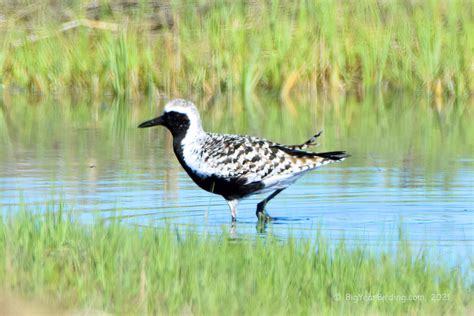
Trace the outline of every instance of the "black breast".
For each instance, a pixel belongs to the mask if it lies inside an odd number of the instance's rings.
[[[202,176],[193,171],[185,162],[183,156],[182,147],[180,142],[174,142],[174,150],[178,160],[187,173],[198,186],[206,191],[220,195],[228,200],[239,199],[260,190],[264,188],[264,184],[262,182],[258,181],[246,184],[247,179],[243,177],[237,178],[225,178],[217,176]]]
[[[263,189],[264,185],[263,183],[259,181],[246,184],[247,178],[224,178],[215,176],[205,177],[200,177],[196,175],[192,175],[192,170],[186,170],[195,183],[203,189],[209,192],[217,194],[222,196],[228,200],[239,199],[262,189]]]

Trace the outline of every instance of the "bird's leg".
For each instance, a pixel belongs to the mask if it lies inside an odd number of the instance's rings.
[[[229,233],[230,238],[235,239],[238,237],[236,229],[238,228],[236,228],[237,224],[236,226],[236,221],[232,221],[231,227]]]
[[[265,210],[265,207],[267,203],[282,191],[285,189],[278,189],[273,192],[273,193],[263,200],[257,204],[256,215],[258,217],[259,221],[267,221],[271,220],[271,218]]]
[[[229,206],[231,213],[232,218],[232,222],[234,222],[236,221],[237,211],[237,205],[239,200],[235,199],[233,200],[226,200]]]

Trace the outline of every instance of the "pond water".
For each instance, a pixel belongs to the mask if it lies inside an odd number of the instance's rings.
[[[80,215],[84,221],[94,221],[97,217],[118,218],[133,225],[175,226],[215,234],[230,230],[233,236],[245,238],[271,234],[279,238],[315,238],[318,232],[331,240],[342,240],[368,247],[398,243],[400,226],[413,246],[425,248],[451,262],[472,262],[474,238],[474,113],[469,100],[434,105],[432,100],[401,95],[388,98],[377,95],[359,100],[352,98],[329,100],[305,97],[281,102],[276,96],[258,96],[243,100],[231,95],[208,99],[194,98],[200,103],[205,127],[208,131],[254,135],[284,143],[302,143],[319,130],[323,130],[318,151],[347,150],[352,156],[344,162],[330,165],[308,174],[269,203],[266,210],[277,220],[265,226],[257,225],[255,206],[263,196],[252,197],[241,202],[236,227],[231,227],[230,214],[226,203],[221,197],[202,191],[189,179],[176,160],[172,151],[170,135],[162,128],[137,129],[138,124],[159,114],[166,100],[158,99],[145,99],[139,102],[86,98],[46,98],[4,95],[0,104],[0,203],[3,213],[14,212],[25,207],[39,211],[62,204]]]

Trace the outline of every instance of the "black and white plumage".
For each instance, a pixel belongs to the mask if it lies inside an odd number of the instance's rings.
[[[265,204],[279,193],[309,171],[329,163],[344,160],[348,155],[343,151],[319,153],[303,151],[303,149],[316,145],[315,140],[320,136],[321,132],[317,134],[301,145],[284,145],[256,137],[235,135],[208,133],[203,130],[198,110],[192,102],[180,99],[176,99],[168,103],[165,107],[163,115],[140,124],[140,128],[163,125],[173,134],[173,149],[181,165],[197,185],[207,191],[223,196],[228,203],[231,211],[232,219],[236,221],[238,201],[250,195],[269,192],[274,192],[258,204],[256,214],[259,219],[271,219],[265,211]]]

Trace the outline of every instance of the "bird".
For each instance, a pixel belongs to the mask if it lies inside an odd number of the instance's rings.
[[[222,196],[226,200],[230,210],[232,222],[237,221],[237,207],[240,200],[255,194],[272,193],[257,204],[256,213],[258,220],[266,222],[273,219],[266,211],[266,206],[268,202],[308,172],[329,163],[342,161],[349,156],[345,151],[319,152],[304,151],[309,147],[317,146],[316,140],[322,133],[318,133],[305,142],[299,145],[286,145],[252,136],[209,133],[204,130],[198,109],[193,102],[183,99],[175,99],[170,101],[165,105],[162,115],[142,123],[137,127],[146,128],[154,126],[163,126],[171,132],[173,139],[173,150],[179,162],[189,176],[198,186],[206,191]]]

